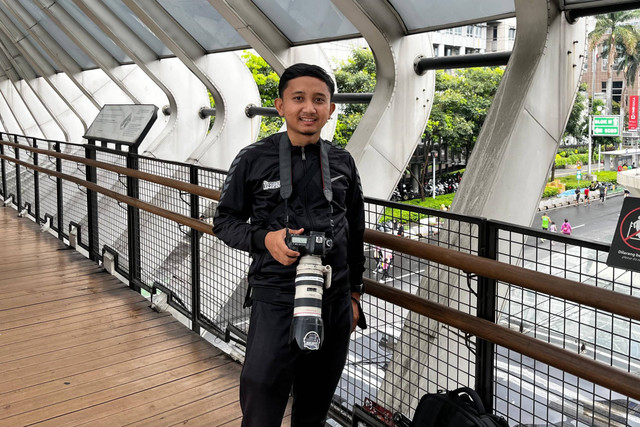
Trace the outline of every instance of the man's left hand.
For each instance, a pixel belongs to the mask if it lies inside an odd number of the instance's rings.
[[[358,305],[360,298],[360,294],[356,292],[352,292],[351,296],[351,300],[353,316],[352,322],[351,333],[355,330],[358,323],[359,317],[359,312]]]

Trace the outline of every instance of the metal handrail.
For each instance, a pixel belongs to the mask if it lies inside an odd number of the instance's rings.
[[[640,378],[634,375],[600,362],[592,360],[494,323],[398,289],[364,278],[369,294],[428,317],[533,358],[633,398],[640,399]],[[365,242],[381,246],[482,276],[491,278],[610,312],[614,314],[640,320],[640,299],[635,297],[561,278],[481,257],[368,229],[365,233]],[[206,234],[215,235],[210,225],[197,219],[173,212],[125,195],[110,190],[91,182],[66,174],[37,166],[5,155],[0,155],[1,159],[50,175],[73,182],[84,187],[135,207],[187,226]],[[4,141],[0,143],[21,149],[30,150],[60,158],[79,162],[96,167],[109,166],[105,169],[168,186],[183,191],[197,190],[198,194],[207,189],[172,179],[74,156],[34,148]],[[216,195],[208,192],[205,197],[219,200],[219,191]]]

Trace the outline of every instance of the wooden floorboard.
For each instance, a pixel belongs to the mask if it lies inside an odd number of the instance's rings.
[[[79,253],[67,247],[49,233],[44,232],[31,220],[17,217],[17,211],[7,207],[0,207],[0,351],[0,426],[125,426],[166,426],[184,424],[200,426],[239,426],[241,421],[238,393],[241,365],[166,313],[152,311],[148,301]]]

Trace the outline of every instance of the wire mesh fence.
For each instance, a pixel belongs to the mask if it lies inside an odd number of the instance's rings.
[[[489,387],[494,411],[515,424],[571,423],[570,425],[605,425],[612,420],[621,425],[640,425],[639,402],[498,345],[489,359],[479,349],[483,341],[457,329],[366,293],[363,297],[369,328],[353,333],[347,363],[335,395],[332,413],[336,420],[349,420],[357,405],[392,419],[394,413],[410,418],[421,394],[464,386]],[[132,248],[130,236],[139,236],[139,280],[151,290],[171,294],[170,302],[191,320],[193,328],[204,328],[242,348],[248,328],[249,309],[242,308],[247,289],[248,254],[228,247],[211,235],[197,232],[159,215],[140,210],[137,224],[131,224],[131,210],[122,203],[101,194],[97,205],[99,248],[116,252],[126,277]],[[639,297],[637,274],[606,266],[607,246],[483,219],[379,200],[366,199],[366,227],[413,240],[483,257]],[[635,321],[500,281],[495,296],[497,311],[491,315],[499,324],[589,358],[634,373],[640,372],[640,325]],[[367,243],[365,277],[478,317],[484,278],[454,268]],[[141,201],[211,224],[217,201],[186,193],[166,186],[103,170],[96,174],[97,184],[123,195],[132,194],[134,184]],[[56,180],[39,173],[37,201],[34,175],[32,171],[21,174],[23,201],[39,205],[42,219],[62,213],[65,229],[73,222],[88,228],[87,192],[71,182],[62,183],[63,200],[56,200]],[[135,156],[139,170],[218,191],[223,185],[225,173],[202,167]],[[87,170],[78,163],[39,154],[38,166],[54,171],[57,163],[63,173],[85,178]],[[123,166],[131,163],[129,152],[96,146],[96,160]],[[6,195],[17,195],[16,166],[3,159]],[[84,156],[84,149],[59,143],[60,151]],[[478,384],[487,380],[478,373],[487,368],[494,374],[491,384]],[[4,155],[15,159],[14,147],[3,146]],[[33,163],[36,157],[20,152],[20,160]],[[52,148],[52,144],[34,140],[35,147]],[[486,250],[495,245],[495,253]]]
[[[501,413],[526,424],[575,422],[579,425],[640,425],[638,402],[605,388],[563,372],[505,348],[498,347],[496,363],[496,409]],[[499,323],[541,340],[631,373],[640,373],[640,323],[607,312],[508,284],[500,283],[498,317]],[[640,295],[637,273],[606,266],[609,246],[501,223],[497,229],[499,259],[533,270],[630,295]]]

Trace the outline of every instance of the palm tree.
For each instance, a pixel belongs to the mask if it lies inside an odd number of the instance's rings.
[[[638,41],[638,36],[633,25],[628,22],[639,17],[640,17],[640,11],[632,11],[614,12],[596,16],[596,26],[589,36],[589,45],[590,51],[594,52],[597,45],[603,43],[603,53],[607,52],[607,74],[606,97],[606,106],[608,115],[612,113],[613,75],[614,64],[617,56],[618,46],[623,47],[623,51],[628,54],[636,52],[636,48]],[[594,92],[596,88],[591,88]]]
[[[628,89],[634,86],[638,73],[640,70],[640,32],[636,31],[637,40],[635,48],[632,52],[627,52],[624,46],[618,43],[617,50],[619,59],[616,65],[616,71],[622,71],[624,76],[624,85],[622,95],[622,105],[624,109]]]

